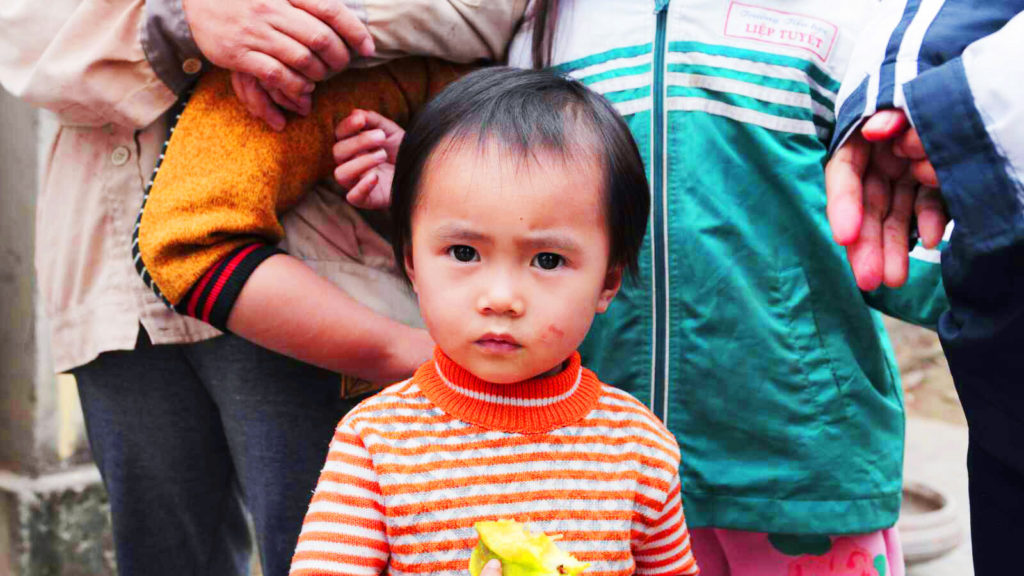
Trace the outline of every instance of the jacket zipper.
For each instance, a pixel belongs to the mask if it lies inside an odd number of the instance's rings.
[[[656,32],[653,59],[653,77],[652,146],[652,230],[653,284],[654,348],[651,402],[652,411],[661,420],[667,422],[668,347],[669,333],[668,303],[667,236],[665,196],[665,91],[664,80],[667,20],[669,0],[656,0]]]

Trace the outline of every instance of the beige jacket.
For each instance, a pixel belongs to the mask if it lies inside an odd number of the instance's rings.
[[[49,322],[56,370],[67,371],[91,361],[102,352],[133,349],[140,323],[156,344],[193,342],[217,335],[215,328],[172,312],[145,288],[132,266],[130,240],[143,193],[165,136],[164,114],[178,97],[154,68],[197,73],[196,56],[188,53],[189,38],[164,55],[143,48],[150,31],[149,46],[161,44],[152,37],[153,0],[148,8],[142,0],[6,0],[0,12],[0,84],[17,97],[55,113],[60,125],[51,147],[37,203],[36,262],[39,290]],[[410,324],[420,322],[414,301],[394,274],[390,248],[351,209],[326,189],[310,195],[285,222],[289,250],[364,304],[382,314]],[[426,0],[411,1],[365,0],[354,7],[369,25],[382,56],[406,53],[453,54],[444,47],[459,46],[458,60],[500,59],[522,12],[522,1]],[[166,26],[167,30],[186,30],[176,0],[164,0],[166,9],[160,17],[180,20]]]

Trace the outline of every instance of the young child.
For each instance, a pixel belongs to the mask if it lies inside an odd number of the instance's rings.
[[[726,0],[589,3],[585,9],[570,0],[536,2],[509,47],[509,65],[550,64],[608,98],[626,120],[651,173],[652,228],[640,255],[642,282],[624,286],[607,313],[596,319],[580,353],[606,380],[645,401],[676,435],[684,457],[683,488],[695,550],[706,573],[747,576],[863,557],[888,576],[904,573],[895,524],[901,495],[904,419],[899,374],[878,311],[932,327],[945,306],[935,252],[915,247],[907,272],[912,290],[861,293],[825,219],[824,165],[836,117],[834,99],[872,0],[846,2],[765,0],[756,6]],[[144,241],[168,222],[147,207],[140,234],[141,257],[187,288],[198,282],[202,272],[180,273],[178,251],[161,264],[157,243]],[[230,151],[240,149],[271,169],[283,172],[314,164],[275,154],[258,140],[209,139]],[[205,189],[184,178],[166,178],[161,197],[170,205],[194,193],[218,200],[239,194],[233,188]],[[459,25],[458,18],[396,22],[386,26],[396,38],[431,33],[442,38]],[[181,234],[166,237],[189,254],[249,232],[246,227],[203,235],[202,242],[182,242]],[[258,286],[261,268],[221,266],[209,258],[215,275],[228,271],[226,286]],[[184,129],[187,110],[174,138],[199,132],[219,136],[217,115],[194,115],[191,131]],[[230,304],[232,290],[223,290],[212,307],[236,318],[250,306]],[[292,179],[275,177],[253,182],[271,200]],[[214,172],[212,165],[181,160],[182,174]],[[383,152],[367,144],[342,164],[356,163]],[[785,12],[787,26],[766,33],[757,23],[773,21]],[[219,162],[217,172],[245,171],[243,163]],[[248,240],[274,244],[280,238],[259,232]],[[807,30],[825,31],[820,43],[807,44]],[[273,201],[242,207],[273,214]],[[367,139],[372,129],[343,140]],[[308,147],[310,159],[327,152]],[[165,163],[174,161],[173,139]]]
[[[391,212],[395,254],[416,293],[427,328],[438,345],[434,355],[408,380],[391,386],[354,409],[339,423],[291,565],[293,574],[465,573],[475,542],[474,522],[511,518],[550,534],[562,534],[561,547],[591,565],[588,574],[697,574],[680,500],[678,447],[673,437],[648,409],[627,394],[606,385],[580,364],[579,347],[595,315],[604,312],[620,287],[624,272],[635,273],[650,199],[643,164],[625,123],[607,101],[575,82],[540,71],[492,68],[475,72],[450,85],[416,117],[401,145],[394,176]]]

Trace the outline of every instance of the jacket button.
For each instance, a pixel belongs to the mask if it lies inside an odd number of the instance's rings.
[[[186,74],[193,75],[199,72],[202,68],[202,62],[197,58],[188,58],[183,62],[182,67],[183,70]]]
[[[120,146],[115,148],[111,155],[111,162],[116,166],[122,166],[129,160],[131,153],[125,146]]]

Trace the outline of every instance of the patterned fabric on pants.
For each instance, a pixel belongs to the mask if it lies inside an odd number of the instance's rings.
[[[905,571],[901,546],[896,528],[861,535],[821,536],[773,535],[761,533],[711,528],[690,529],[692,549],[703,576],[904,576]]]

